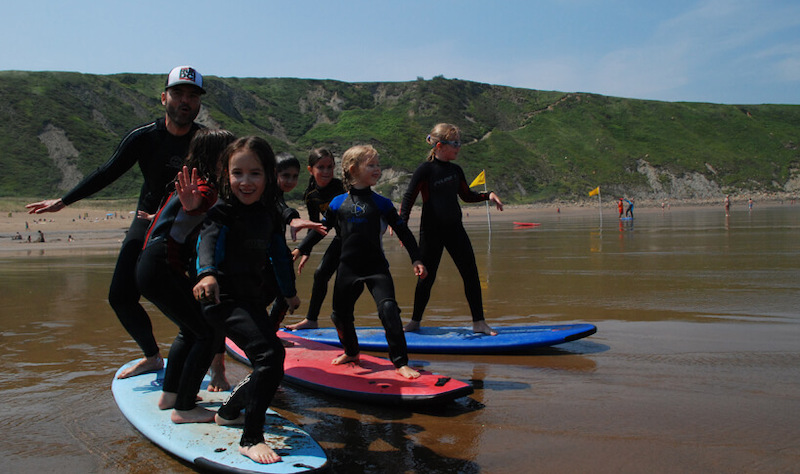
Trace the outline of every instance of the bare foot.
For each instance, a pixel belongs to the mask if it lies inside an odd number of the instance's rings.
[[[286,325],[286,329],[292,330],[305,329],[314,329],[318,328],[318,322],[315,320],[304,319],[298,323],[291,325]]]
[[[153,356],[144,358],[138,361],[137,363],[123,371],[117,376],[118,379],[122,379],[150,372],[154,372],[160,370],[164,367],[164,361],[160,354],[160,353]]]
[[[162,394],[158,402],[158,408],[161,410],[173,409],[177,398],[177,393],[172,392],[168,392],[162,391]]]
[[[171,421],[176,424],[189,423],[208,423],[215,420],[216,412],[207,409],[202,407],[197,406],[190,410],[173,410],[171,416]]]
[[[491,336],[495,336],[499,333],[487,325],[484,319],[480,321],[473,322],[473,331],[476,333],[483,333]]]
[[[226,372],[224,360],[224,353],[220,353],[215,355],[213,360],[210,366],[211,380],[208,386],[208,391],[213,392],[229,391],[231,387],[226,377]]]
[[[415,332],[419,330],[420,328],[420,322],[412,320],[408,324],[404,326],[404,331],[407,332]]]
[[[258,463],[265,464],[269,464],[281,461],[283,459],[263,442],[258,444],[245,447],[240,445],[239,451],[240,453]]]
[[[346,355],[348,354],[342,354],[332,360],[331,365],[341,365],[352,362],[356,364],[359,360],[359,355],[351,356]]]
[[[420,373],[407,365],[396,368],[396,372],[406,378],[410,379],[414,379],[420,377]]]
[[[245,416],[241,413],[237,418],[232,420],[228,420],[222,417],[215,413],[214,419],[215,423],[221,426],[240,426],[244,424]]]

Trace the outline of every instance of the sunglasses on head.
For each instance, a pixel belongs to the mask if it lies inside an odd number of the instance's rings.
[[[461,141],[459,140],[455,140],[451,141],[447,140],[439,140],[439,143],[441,143],[445,145],[450,145],[456,148],[460,148],[461,146]]]

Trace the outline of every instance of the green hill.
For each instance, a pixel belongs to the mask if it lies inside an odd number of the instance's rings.
[[[378,190],[398,198],[411,173],[427,154],[426,134],[437,121],[460,125],[465,143],[458,161],[469,178],[486,168],[488,185],[511,204],[582,198],[594,187],[601,186],[604,194],[660,199],[713,198],[723,193],[795,191],[800,188],[800,105],[728,105],[662,102],[616,98],[591,94],[536,91],[441,78],[398,83],[346,83],[337,81],[282,78],[230,78],[206,77],[207,92],[199,121],[210,127],[224,127],[240,135],[255,134],[266,137],[278,152],[290,152],[304,162],[311,147],[328,146],[337,156],[354,143],[372,143],[380,152],[385,175]],[[0,71],[0,196],[55,197],[105,161],[127,131],[164,113],[159,98],[164,79],[163,75],[123,74],[104,76],[73,73]],[[136,169],[96,197],[136,197],[141,181]]]

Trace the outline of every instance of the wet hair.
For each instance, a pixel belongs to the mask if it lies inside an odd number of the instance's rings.
[[[275,154],[268,142],[262,138],[255,136],[246,136],[238,139],[231,143],[225,150],[223,154],[223,169],[221,175],[218,180],[219,186],[219,193],[222,198],[229,202],[235,199],[230,184],[229,173],[231,157],[238,152],[243,151],[252,151],[258,158],[260,163],[264,170],[265,182],[265,188],[260,201],[271,208],[275,207],[277,190],[275,164]]]
[[[308,166],[312,167],[318,163],[321,159],[326,158],[330,158],[335,166],[335,157],[330,151],[325,148],[315,148],[309,153],[308,162]],[[313,176],[311,174],[307,188],[307,192],[314,189],[317,186]]]
[[[447,123],[439,123],[433,127],[426,139],[427,143],[432,147],[426,161],[433,161],[435,158],[436,145],[443,140],[455,140],[459,138],[461,134],[460,129],[455,125]]]
[[[205,128],[197,131],[190,142],[188,154],[184,164],[188,167],[190,171],[194,168],[198,170],[198,174],[208,182],[213,183],[217,181],[217,175],[218,164],[222,154],[228,145],[236,139],[235,135],[230,131],[219,129],[211,129]]]
[[[353,184],[356,178],[350,172],[351,168],[361,166],[371,158],[374,158],[378,156],[377,150],[371,145],[356,145],[345,151],[342,157],[342,162],[343,182],[345,189],[349,191]]]
[[[293,168],[299,170],[300,168],[300,164],[298,159],[289,153],[279,153],[276,157],[276,172],[280,172],[290,168]]]

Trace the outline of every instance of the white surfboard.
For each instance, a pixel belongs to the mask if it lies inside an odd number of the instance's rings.
[[[211,423],[176,424],[170,420],[171,410],[161,410],[156,406],[160,397],[164,370],[123,379],[116,379],[116,373],[112,383],[112,392],[121,411],[134,427],[152,442],[166,451],[203,469],[219,472],[256,473],[309,473],[327,469],[327,457],[324,451],[310,435],[272,410],[268,410],[264,428],[265,439],[269,446],[281,456],[282,462],[270,464],[258,464],[238,452],[241,427],[224,427]],[[202,400],[199,404],[210,409],[217,409],[231,392],[210,392],[206,390],[211,379],[206,375],[199,394]],[[118,373],[138,361],[131,361],[119,369]]]

